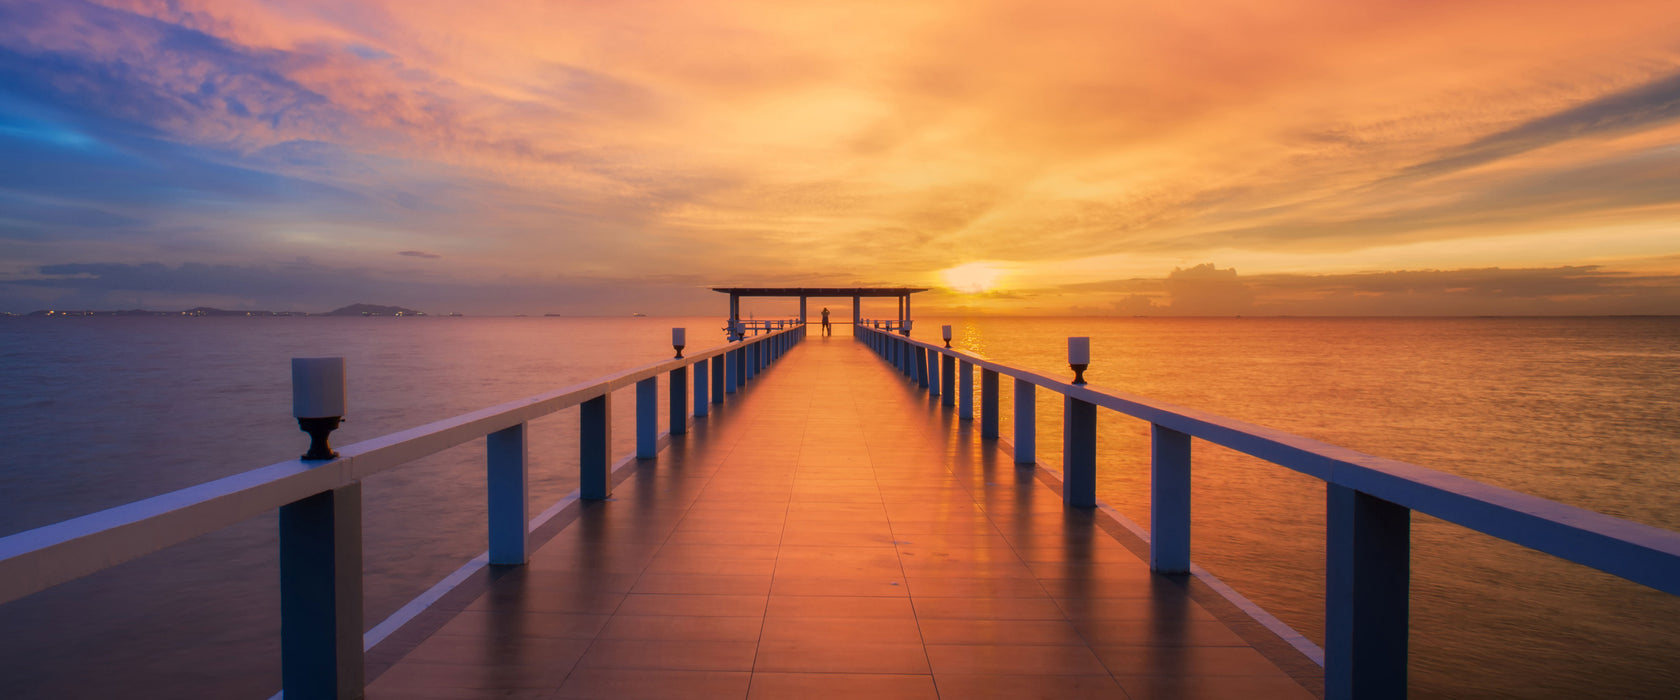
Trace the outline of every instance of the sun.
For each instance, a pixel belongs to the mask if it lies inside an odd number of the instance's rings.
[[[941,271],[948,285],[956,291],[967,293],[981,293],[992,290],[1006,271],[993,263],[977,261],[949,268]]]

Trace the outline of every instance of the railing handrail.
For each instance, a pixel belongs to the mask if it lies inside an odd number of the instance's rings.
[[[310,495],[335,489],[415,460],[634,385],[639,382],[798,330],[798,323],[788,327],[565,387],[340,447],[340,457],[326,461],[284,461],[0,538],[0,603],[8,602],[122,563],[276,509]]]
[[[1403,461],[1375,456],[1291,433],[1127,393],[1088,385],[1079,385],[901,335],[889,335],[894,339],[1077,399],[1181,432],[1264,460],[1332,484],[1342,485],[1480,532],[1606,572],[1671,594],[1680,595],[1680,533],[1485,483]],[[881,332],[861,325],[866,332]]]

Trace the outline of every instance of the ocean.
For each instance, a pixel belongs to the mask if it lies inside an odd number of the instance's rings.
[[[1680,531],[1680,318],[1218,319],[918,318],[916,338],[937,338],[939,324],[954,325],[957,346],[1048,374],[1065,373],[1065,337],[1092,337],[1091,383],[1281,429],[1666,528]],[[722,318],[93,318],[0,318],[0,408],[8,447],[0,461],[0,534],[9,534],[294,457],[308,443],[290,416],[289,357],[342,354],[349,365],[349,420],[333,437],[342,445],[669,357],[669,328],[684,325],[695,348],[722,342]],[[275,517],[272,513],[0,608],[0,693],[8,697],[267,697],[279,688]],[[1672,697],[1680,687],[1680,605],[1675,598],[1416,514],[1412,566],[1412,695],[1416,697]],[[1308,637],[1322,643],[1324,488],[1317,480],[1197,441],[1195,445],[1193,559]],[[482,442],[475,442],[369,480],[365,486],[366,623],[370,627],[483,549]],[[1148,425],[1099,411],[1099,497],[1138,523],[1148,523]],[[576,412],[569,410],[531,425],[532,513],[575,488]],[[1039,392],[1039,456],[1046,464],[1060,461],[1060,397]],[[619,421],[629,421],[634,402],[627,391],[613,402]],[[617,454],[633,450],[633,430],[615,430]],[[1003,381],[1002,421],[1008,434],[1011,383]]]

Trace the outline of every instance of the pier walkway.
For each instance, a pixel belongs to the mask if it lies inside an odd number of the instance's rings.
[[[1184,578],[1156,575],[1087,510],[1064,511],[1061,494],[933,400],[852,338],[813,336],[668,445],[615,487],[612,500],[584,503],[573,520],[540,546],[525,567],[500,569],[446,600],[434,633],[410,636],[401,656],[381,647],[370,656],[369,698],[870,698],[1314,698],[1310,693],[1218,618]]]

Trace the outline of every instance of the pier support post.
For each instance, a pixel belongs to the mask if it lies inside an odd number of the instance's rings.
[[[610,497],[612,490],[611,392],[604,389],[605,394],[580,403],[580,471],[580,498],[600,500]]]
[[[736,393],[739,382],[739,366],[738,350],[727,351],[720,357],[721,365],[725,368],[726,378],[724,391],[720,393],[720,403],[723,393]]]
[[[999,374],[993,370],[981,368],[981,437],[986,438],[997,438],[999,434]]]
[[[1014,462],[1019,465],[1036,464],[1036,386],[1027,381],[1017,378],[1014,382]]]
[[[930,385],[928,354],[925,348],[918,346],[913,346],[913,358],[915,374],[915,378],[919,387],[926,389],[933,389]]]
[[[658,422],[657,417],[657,376],[637,381],[636,387],[637,457],[642,459],[653,458],[657,453]]]
[[[743,348],[744,371],[741,375],[745,381],[751,381],[755,376],[759,366],[759,356],[760,344],[755,342]]]
[[[489,563],[500,565],[521,565],[527,562],[528,508],[527,501],[528,475],[528,456],[527,423],[521,423],[489,434],[486,441],[487,459],[487,476]]]
[[[363,697],[364,685],[361,501],[361,484],[357,482],[292,502],[279,508],[281,625],[282,685],[288,699],[348,699]]]
[[[943,391],[941,404],[950,407],[955,405],[957,392],[956,385],[956,360],[954,356],[941,354],[941,360],[942,368],[941,387]]]
[[[1188,573],[1190,564],[1191,534],[1191,440],[1190,435],[1152,423],[1151,481],[1150,567],[1158,573]]]
[[[693,413],[696,417],[708,415],[710,401],[710,385],[717,381],[710,370],[710,362],[707,358],[694,362]]]
[[[1064,505],[1070,507],[1090,508],[1095,506],[1096,406],[1092,403],[1070,397],[1064,399],[1064,426],[1063,487]]]
[[[1327,483],[1327,551],[1325,657],[1325,693],[1330,700],[1372,699],[1386,700],[1406,698],[1409,607],[1410,509],[1334,483]]]
[[[674,435],[687,433],[688,411],[688,367],[679,367],[670,371],[669,376],[668,399],[669,432]]]
[[[959,395],[958,408],[959,418],[963,420],[974,420],[974,387],[973,364],[966,360],[961,360],[959,364]]]

